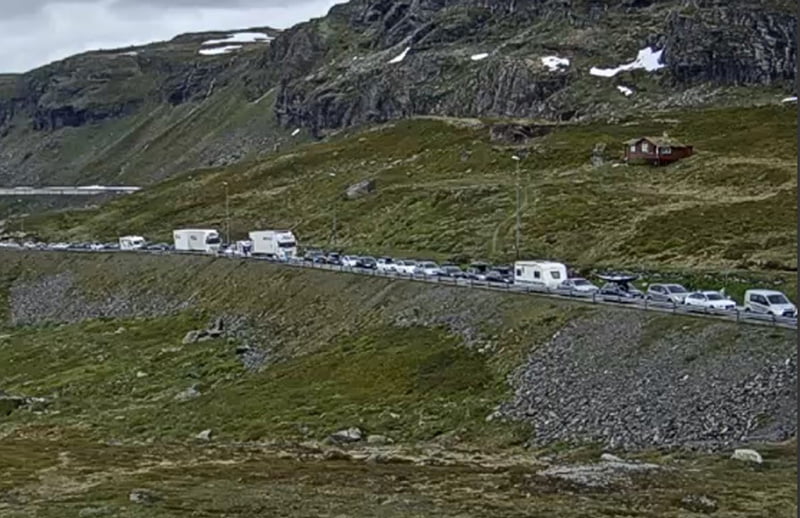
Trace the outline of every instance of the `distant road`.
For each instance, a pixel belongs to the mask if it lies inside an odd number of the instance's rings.
[[[95,185],[91,186],[63,186],[41,187],[0,187],[0,196],[82,196],[108,194],[130,194],[141,190],[141,187],[131,186],[104,186]]]

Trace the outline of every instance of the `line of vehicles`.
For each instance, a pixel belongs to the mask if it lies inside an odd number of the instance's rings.
[[[465,268],[453,263],[438,263],[431,261],[343,254],[310,248],[300,257],[296,236],[290,230],[263,230],[249,232],[248,239],[225,245],[216,229],[178,229],[173,231],[173,243],[150,243],[142,236],[121,236],[117,243],[58,243],[47,245],[28,243],[14,246],[60,250],[76,249],[81,250],[165,251],[204,253],[237,257],[260,257],[282,262],[304,262],[337,266],[347,269],[378,272],[387,275],[433,278],[448,278],[457,283],[476,281],[492,284],[537,289],[558,293],[617,301],[645,301],[719,311],[736,311],[740,309],[736,302],[722,291],[705,290],[691,291],[679,284],[671,283],[649,284],[644,292],[633,285],[638,276],[616,273],[596,275],[603,282],[600,287],[585,278],[573,275],[564,263],[542,260],[518,261],[511,265],[494,265],[484,262],[473,262]],[[742,311],[793,319],[797,319],[798,309],[782,292],[767,289],[750,289],[745,292]]]

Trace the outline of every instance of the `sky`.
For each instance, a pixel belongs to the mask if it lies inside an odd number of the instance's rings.
[[[0,0],[0,73],[19,73],[88,50],[115,48],[170,39],[180,33],[213,30],[224,30],[260,26],[286,28],[305,20],[324,15],[331,6],[345,0]]]

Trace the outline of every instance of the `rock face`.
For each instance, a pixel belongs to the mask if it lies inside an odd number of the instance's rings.
[[[350,186],[346,190],[345,197],[350,200],[354,200],[367,195],[373,192],[377,189],[375,180],[364,180]]]
[[[336,128],[380,122],[421,114],[462,117],[544,118],[555,121],[634,114],[649,109],[713,103],[727,86],[770,86],[792,92],[796,66],[796,18],[794,5],[784,0],[768,2],[696,0],[565,2],[561,0],[399,0],[354,0],[333,7],[328,15],[281,32],[262,29],[276,37],[270,44],[211,58],[197,54],[202,42],[212,35],[183,35],[171,41],[137,48],[86,53],[21,75],[0,75],[0,184],[77,183],[82,179],[111,177],[131,183],[155,181],[191,167],[230,164],[252,153],[268,153],[289,141],[297,128],[317,138]],[[662,70],[623,72],[619,75],[638,92],[628,99],[615,91],[616,79],[590,76],[590,67],[612,67],[629,62],[646,46],[662,51]],[[74,142],[91,138],[91,151],[75,154],[66,149],[65,137]],[[542,59],[554,56],[570,60],[570,65],[552,71]],[[503,137],[514,141],[531,137],[514,132]],[[189,127],[182,113],[189,113],[195,123]],[[705,86],[708,94],[699,95],[697,86]],[[169,132],[169,147],[160,143]],[[230,121],[219,113],[231,113]]]

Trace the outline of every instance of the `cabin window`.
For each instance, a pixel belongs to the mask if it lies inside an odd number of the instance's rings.
[[[540,279],[541,277],[541,272],[539,271],[534,271],[534,278],[536,279]]]
[[[661,150],[661,154],[665,155],[669,155],[672,152],[670,147],[662,147]]]
[[[636,150],[636,146],[635,144],[630,146],[630,150],[631,152],[635,152]]]
[[[560,272],[558,271],[552,271],[551,273],[551,277],[556,280],[560,279],[561,277]]]
[[[518,268],[517,270],[516,268],[516,276],[522,276],[523,274],[522,269]]]
[[[641,146],[642,152],[649,152],[649,144],[646,142],[642,142]]]

